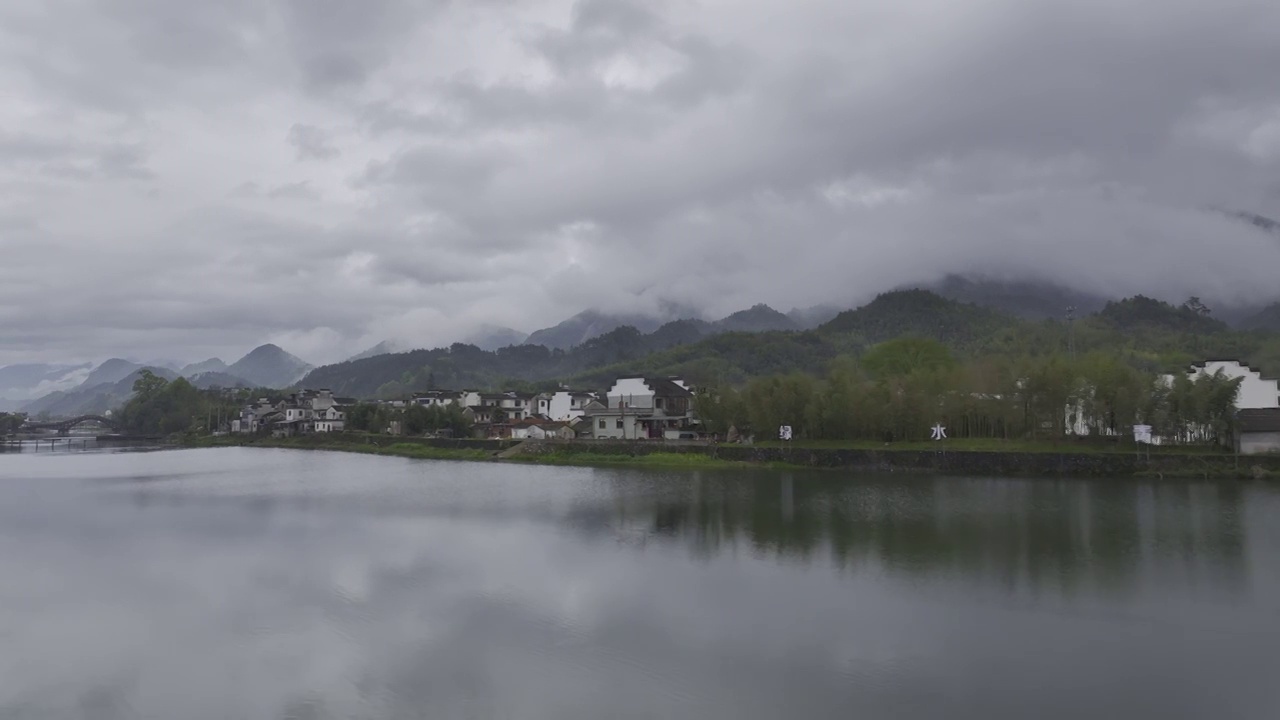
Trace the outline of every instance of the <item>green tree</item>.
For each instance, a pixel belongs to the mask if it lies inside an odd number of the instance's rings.
[[[951,370],[957,367],[957,362],[947,346],[933,339],[912,337],[905,337],[887,341],[874,346],[865,353],[861,359],[861,366],[873,377],[879,379],[909,375],[918,372],[937,372]]]
[[[0,413],[0,436],[15,434],[25,421],[25,415],[14,413]]]
[[[149,369],[142,369],[138,377],[133,384],[132,389],[136,396],[144,401],[148,401],[163,391],[169,382],[164,378],[156,375]]]

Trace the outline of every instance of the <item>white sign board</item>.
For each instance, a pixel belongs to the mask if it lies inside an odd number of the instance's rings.
[[[936,441],[946,439],[946,427],[939,423],[931,428],[931,438]]]
[[[779,429],[779,438],[782,440],[788,441],[792,439],[792,427],[788,425],[782,425]]]
[[[1134,439],[1136,443],[1145,443],[1150,444],[1152,441],[1152,426],[1148,425],[1134,425],[1133,427]]]

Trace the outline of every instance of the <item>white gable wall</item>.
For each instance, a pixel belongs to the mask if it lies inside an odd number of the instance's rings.
[[[548,409],[544,414],[554,421],[565,422],[571,421],[583,416],[582,406],[591,400],[580,396],[575,398],[575,393],[567,391],[559,391],[550,396]]]
[[[1196,367],[1188,374],[1192,381],[1203,375],[1212,375],[1221,370],[1227,378],[1243,378],[1236,402],[1237,408],[1244,409],[1280,408],[1280,382],[1276,379],[1266,379],[1261,377],[1260,373],[1235,361],[1208,361],[1201,367]]]
[[[616,381],[613,387],[607,392],[609,408],[619,408],[624,401],[628,408],[637,408],[644,409],[653,407],[654,392],[646,383],[643,378],[621,378]]]

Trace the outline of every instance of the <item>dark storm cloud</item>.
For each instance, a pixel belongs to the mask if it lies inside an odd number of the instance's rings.
[[[124,342],[155,355],[227,354],[275,338],[312,360],[329,360],[392,336],[411,344],[449,342],[484,322],[533,330],[588,307],[648,311],[674,301],[721,314],[763,301],[782,306],[863,300],[881,289],[954,271],[1040,276],[1107,293],[1199,294],[1220,303],[1274,297],[1280,241],[1209,207],[1280,214],[1280,6],[1259,0],[1112,3],[1047,0],[738,2],[711,0],[532,2],[217,0],[181,10],[162,0],[50,2],[0,7],[0,87],[11,100],[0,113],[0,217],[29,219],[2,236],[0,359],[117,355]],[[27,300],[37,290],[53,296],[36,320]]]

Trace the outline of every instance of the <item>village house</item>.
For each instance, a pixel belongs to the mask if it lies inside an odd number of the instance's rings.
[[[1235,450],[1242,455],[1252,455],[1274,453],[1280,453],[1280,407],[1240,409],[1236,415]]]
[[[1264,377],[1261,372],[1238,360],[1214,360],[1192,365],[1187,376],[1193,380],[1203,376],[1220,373],[1229,378],[1239,378],[1241,382],[1236,400],[1235,431],[1235,450],[1241,454],[1246,455],[1269,453],[1280,453],[1280,379]]]
[[[551,393],[543,392],[534,395],[530,403],[530,411],[532,416],[543,418],[550,418],[550,403],[555,394]]]
[[[576,440],[577,434],[571,425],[567,422],[547,421],[540,421],[528,428],[528,438],[539,440]]]
[[[1242,380],[1236,402],[1237,409],[1264,409],[1280,407],[1280,380],[1273,378],[1264,378],[1260,372],[1237,360],[1214,360],[1194,364],[1189,368],[1188,377],[1193,381],[1205,375],[1213,375],[1220,372],[1227,378],[1238,378]]]
[[[313,420],[314,426],[313,430],[317,433],[342,432],[345,428],[346,413],[336,404],[328,407],[323,410],[313,410],[314,415]]]
[[[1221,373],[1224,378],[1241,380],[1235,403],[1237,410],[1236,449],[1243,454],[1262,452],[1280,452],[1280,441],[1270,429],[1274,420],[1270,419],[1280,413],[1280,379],[1263,377],[1261,372],[1238,360],[1210,360],[1192,364],[1186,372],[1186,377],[1193,382]],[[1077,435],[1089,435],[1091,430],[1086,423],[1083,402],[1066,408],[1067,433]],[[1103,432],[1108,435],[1126,435],[1133,430],[1127,427],[1115,427]],[[1167,374],[1159,378],[1165,386],[1173,386],[1176,375]],[[1155,435],[1150,439],[1153,445],[1163,445],[1170,439]]]
[[[593,437],[599,439],[680,439],[692,436],[695,431],[696,419],[693,413],[693,393],[680,378],[655,378],[629,377],[617,379],[605,395],[605,403],[595,400],[587,402],[582,408],[584,416],[590,420]]]
[[[498,413],[498,408],[491,406],[478,406],[468,407],[463,410],[463,417],[470,423],[474,425],[488,425],[494,422],[495,415]]]
[[[570,422],[584,416],[584,407],[592,401],[598,399],[598,394],[594,392],[563,389],[548,397],[547,406],[545,411],[540,410],[539,414],[557,422]]]
[[[501,418],[511,422],[525,419],[533,415],[531,407],[534,394],[509,391],[496,393],[474,393],[474,399],[471,393],[466,393],[464,399],[469,402],[475,400],[475,404],[468,404],[467,407],[478,413],[486,410],[492,418]]]
[[[442,408],[460,403],[460,393],[435,390],[422,393],[415,393],[412,397],[412,403],[425,407],[435,407]]]
[[[530,431],[538,426],[538,423],[543,422],[537,419],[529,418],[505,424],[506,436],[512,439],[529,439],[531,436]]]
[[[317,432],[340,432],[345,429],[345,408],[355,403],[355,399],[335,397],[329,389],[305,390],[292,394],[274,405],[265,397],[242,408],[239,418],[231,422],[231,433],[251,433],[268,430],[277,436],[289,436]]]
[[[239,417],[230,421],[230,433],[257,433],[269,415],[275,413],[275,407],[268,398],[260,398],[254,403],[250,403],[241,409]]]

